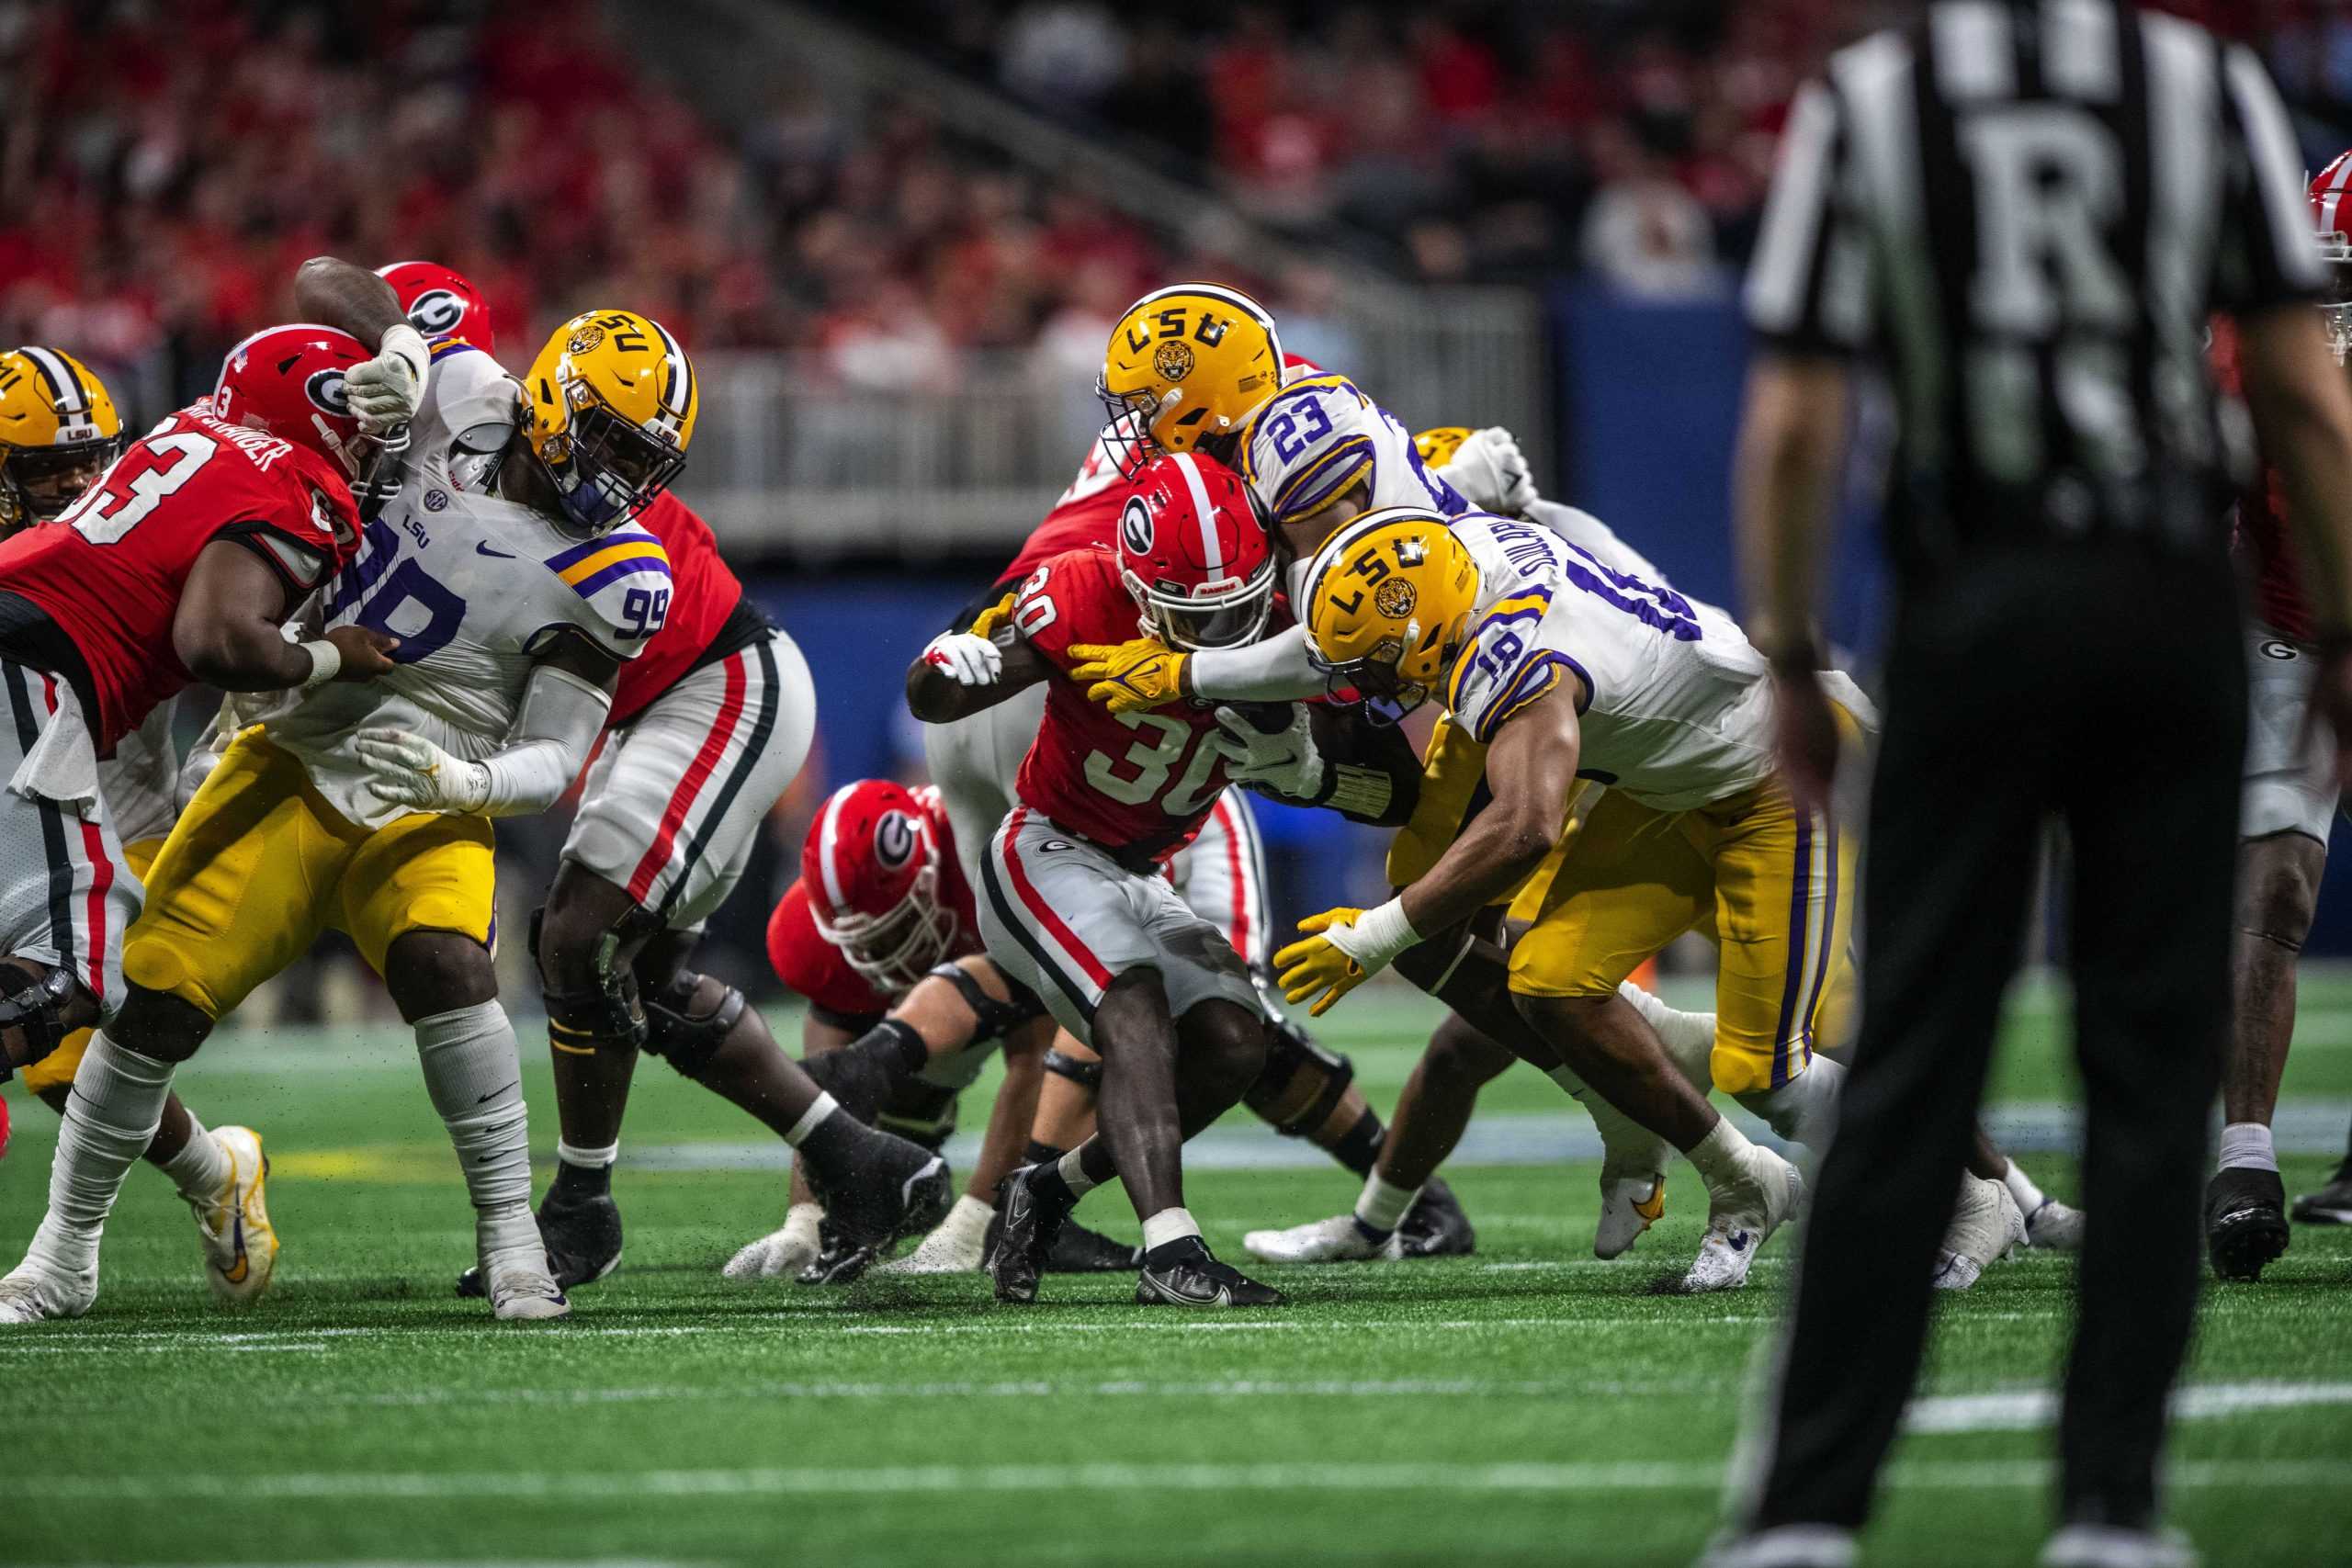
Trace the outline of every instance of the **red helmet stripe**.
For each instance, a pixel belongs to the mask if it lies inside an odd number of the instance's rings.
[[[1173,460],[1185,477],[1187,491],[1193,506],[1202,540],[1204,567],[1208,580],[1215,581],[1225,569],[1225,557],[1218,533],[1216,509],[1211,501],[1195,459],[1190,453],[1174,455]]]

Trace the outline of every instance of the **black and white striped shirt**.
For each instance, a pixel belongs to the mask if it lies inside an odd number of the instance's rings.
[[[1839,52],[1794,105],[1747,293],[1747,317],[1768,351],[1879,355],[1890,375],[1901,421],[1888,523],[1898,565],[1925,570],[1983,540],[2132,534],[2194,549],[2222,537],[2229,469],[2205,351],[2211,313],[2244,313],[2316,298],[2324,277],[2288,118],[2257,58],[2177,17],[2142,14],[2120,0],[1938,0],[1913,27],[1873,36]]]

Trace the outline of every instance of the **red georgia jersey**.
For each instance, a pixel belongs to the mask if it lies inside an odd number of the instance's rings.
[[[883,1014],[903,998],[901,995],[883,995],[848,962],[842,951],[821,934],[816,923],[805,879],[791,886],[772,915],[767,931],[767,949],[773,968],[785,986],[814,1005],[842,1015],[864,1017]],[[964,876],[939,789],[926,785],[910,792],[924,814],[939,860],[938,896],[955,918],[956,932],[944,956],[948,961],[983,952],[975,901]]]
[[[214,418],[207,402],[182,409],[132,446],[55,523],[25,529],[0,547],[0,587],[38,604],[74,642],[89,670],[100,712],[90,715],[102,755],[191,679],[174,648],[172,623],[198,554],[217,538],[234,538],[254,550],[286,583],[289,608],[352,558],[359,540],[355,502],[340,471],[323,456],[274,435]]]
[[[684,674],[709,647],[742,599],[741,583],[722,558],[709,525],[673,494],[664,490],[650,502],[635,522],[660,540],[669,559],[672,581],[663,623],[635,658],[622,662],[608,723],[616,728],[626,724]]]
[[[2255,487],[2240,492],[2233,546],[2254,567],[2254,609],[2263,624],[2290,640],[2307,642],[2312,637],[2312,613],[2301,583],[2295,547],[2288,533],[2283,488],[2276,468],[2264,463]],[[2225,395],[2234,399],[2244,395],[2234,322],[2224,317],[2212,321],[2211,356],[2218,388]]]
[[[1184,704],[1114,716],[1063,673],[1076,661],[1068,650],[1074,644],[1116,644],[1142,635],[1138,607],[1120,579],[1117,557],[1108,548],[1069,550],[1041,564],[1018,590],[1012,619],[1022,637],[1054,666],[1041,729],[1020,767],[1015,787],[1022,800],[1069,831],[1110,850],[1163,860],[1192,840],[1227,784],[1227,754],[1210,739],[1223,733],[1211,709]]]

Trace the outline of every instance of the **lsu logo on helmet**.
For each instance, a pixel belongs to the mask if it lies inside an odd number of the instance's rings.
[[[1405,506],[1372,511],[1345,525],[1320,546],[1307,569],[1302,604],[1309,660],[1325,673],[1333,694],[1349,692],[1374,719],[1393,723],[1429,699],[1459,652],[1480,585],[1476,564],[1442,516],[1427,509]]]
[[[1193,451],[1201,441],[1235,435],[1248,416],[1282,388],[1285,362],[1272,313],[1245,293],[1216,283],[1184,283],[1156,290],[1133,304],[1113,328],[1097,390],[1110,415],[1104,436],[1123,476],[1132,479],[1151,457]]]
[[[673,480],[684,465],[700,408],[694,368],[683,346],[656,321],[628,310],[593,310],[575,317],[551,333],[525,379],[528,405],[527,445],[558,493],[565,521],[592,538],[631,518]]]

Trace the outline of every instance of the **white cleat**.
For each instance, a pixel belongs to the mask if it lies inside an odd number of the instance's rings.
[[[1963,1175],[1953,1219],[1937,1258],[1933,1283],[1939,1290],[1963,1291],[1972,1288],[1990,1263],[2007,1256],[2014,1247],[2027,1244],[2026,1221],[2004,1183]]]
[[[62,1271],[29,1257],[7,1275],[0,1278],[0,1325],[17,1325],[84,1315],[97,1296],[97,1272],[95,1265],[82,1271]]]
[[[2065,1527],[2051,1537],[2038,1561],[2041,1568],[2199,1568],[2201,1558],[2188,1540],[2175,1529],[2145,1530],[2077,1524]]]
[[[722,1268],[723,1278],[741,1282],[780,1278],[795,1279],[816,1260],[821,1248],[819,1224],[822,1211],[818,1204],[793,1205],[783,1226],[741,1247]]]
[[[1663,1171],[1628,1177],[1611,1176],[1605,1167],[1600,1179],[1601,1209],[1593,1246],[1596,1257],[1611,1260],[1630,1249],[1642,1234],[1664,1215],[1666,1204],[1666,1178]]]
[[[1725,1191],[1712,1193],[1709,1224],[1696,1258],[1679,1287],[1681,1293],[1703,1293],[1741,1288],[1746,1282],[1756,1256],[1769,1237],[1800,1209],[1804,1195],[1804,1179],[1795,1167],[1770,1150],[1755,1147],[1749,1151],[1745,1179]]]
[[[1858,1560],[1858,1547],[1853,1531],[1828,1525],[1797,1525],[1779,1527],[1717,1541],[1700,1559],[1696,1568],[1851,1568]]]
[[[2077,1252],[2082,1248],[2086,1216],[2085,1212],[2054,1199],[2046,1198],[2024,1220],[2026,1242],[2031,1248],[2065,1252]]]
[[[538,1321],[563,1318],[571,1314],[570,1302],[545,1266],[545,1252],[535,1249],[531,1253],[511,1252],[487,1257],[483,1263],[483,1275],[495,1317],[501,1321]]]
[[[265,1193],[268,1167],[258,1134],[243,1126],[223,1126],[204,1133],[225,1155],[232,1173],[220,1190],[209,1195],[182,1193],[193,1214],[205,1257],[207,1280],[214,1294],[226,1303],[242,1305],[255,1302],[270,1284],[280,1245],[266,1209]]]
[[[1395,1233],[1378,1242],[1367,1236],[1351,1213],[1345,1213],[1280,1231],[1264,1230],[1247,1233],[1243,1247],[1254,1258],[1275,1263],[1318,1263],[1373,1260],[1394,1261],[1402,1258],[1401,1245]]]
[[[870,1272],[878,1275],[929,1275],[977,1271],[982,1267],[993,1209],[987,1201],[967,1194],[959,1198],[946,1218],[928,1234],[910,1255],[875,1267]]]

